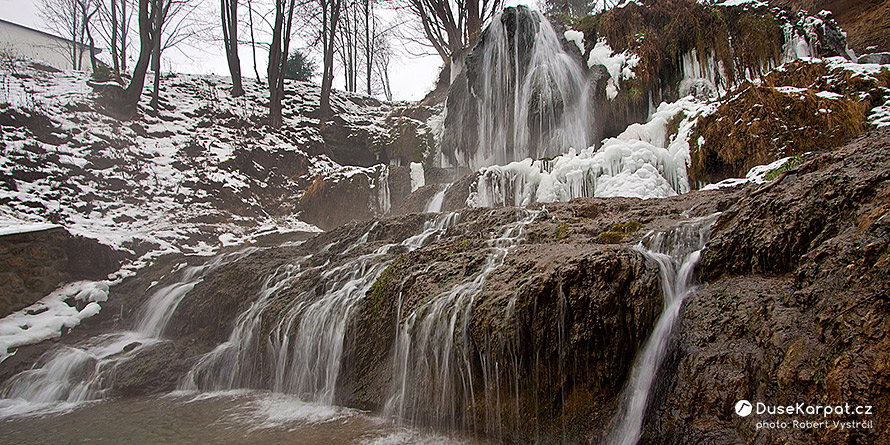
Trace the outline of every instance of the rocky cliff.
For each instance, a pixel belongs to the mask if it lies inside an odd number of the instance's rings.
[[[633,247],[651,230],[661,230],[693,217],[721,212],[697,270],[702,284],[685,302],[671,354],[659,374],[644,426],[643,441],[661,443],[764,441],[798,443],[887,442],[885,420],[877,416],[872,430],[756,430],[752,419],[735,416],[731,408],[739,398],[778,403],[795,401],[873,405],[878,413],[888,408],[887,342],[888,264],[886,212],[890,211],[890,140],[885,132],[873,132],[840,149],[786,172],[769,185],[689,194],[661,200],[591,199],[539,207],[535,215],[514,208],[463,210],[453,223],[419,249],[392,248],[379,259],[389,265],[372,280],[348,319],[334,401],[347,405],[383,411],[392,395],[398,324],[448,291],[484,277],[467,310],[466,324],[454,331],[460,347],[447,353],[469,358],[465,385],[455,386],[458,405],[441,412],[419,401],[411,415],[417,422],[471,429],[505,440],[528,441],[569,437],[573,441],[600,442],[614,425],[621,389],[626,385],[629,369],[663,306],[657,267]],[[236,317],[256,301],[269,278],[288,264],[299,264],[308,272],[278,289],[264,310],[257,334],[268,337],[293,306],[314,301],[326,287],[319,275],[419,233],[432,215],[412,216],[348,225],[293,246],[263,249],[216,271],[202,281],[176,311],[167,333],[171,340],[146,349],[112,373],[108,385],[119,394],[155,393],[175,388],[201,351],[208,351],[229,336]],[[241,371],[254,386],[270,387],[275,366],[261,342]],[[521,237],[496,269],[485,272],[494,247],[489,241],[524,217],[528,222]],[[148,273],[124,286],[131,290],[147,287]],[[444,382],[419,380],[412,384],[433,389]],[[353,243],[364,235],[366,244]]]

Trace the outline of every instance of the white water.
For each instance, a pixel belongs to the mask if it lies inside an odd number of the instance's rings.
[[[591,87],[578,61],[563,50],[561,41],[547,19],[538,12],[519,6],[513,16],[515,23],[506,23],[508,15],[500,14],[493,18],[484,37],[486,44],[480,58],[481,88],[471,92],[477,99],[478,133],[460,140],[479,140],[475,151],[454,153],[458,164],[476,170],[484,166],[501,165],[528,157],[536,159],[555,156],[569,147],[584,148],[591,142],[593,118],[589,99]],[[447,128],[448,131],[464,132],[464,128]],[[512,37],[508,30],[512,25],[517,29]],[[519,49],[527,44],[531,47]]]
[[[474,303],[489,275],[502,265],[509,251],[524,238],[526,226],[536,218],[539,212],[522,211],[520,219],[489,240],[485,262],[478,271],[467,277],[460,283],[433,297],[402,319],[402,313],[397,314],[399,325],[394,346],[393,381],[385,408],[385,414],[415,423],[426,422],[453,431],[459,426],[473,426],[461,414],[473,409],[477,400],[473,392],[474,370],[472,363],[478,348],[484,345],[474,345],[470,337],[469,324],[472,319]],[[488,403],[487,417],[497,417],[499,405],[492,394],[481,395]],[[485,388],[499,388],[498,384],[486,380],[499,377],[495,369],[483,376]],[[500,425],[492,419],[486,419],[488,425]],[[482,368],[490,369],[484,362]]]
[[[246,255],[253,250],[243,250],[236,253],[217,256],[201,266],[188,267],[182,271],[180,281],[154,291],[139,311],[134,330],[110,333],[97,336],[75,346],[60,345],[44,354],[33,368],[13,376],[0,387],[0,418],[35,412],[46,412],[68,409],[86,401],[101,399],[107,390],[103,384],[103,377],[118,364],[131,358],[142,348],[161,341],[161,335],[178,305],[189,291],[209,272]]]
[[[425,210],[426,213],[437,213],[441,212],[444,201],[445,194],[448,189],[449,185],[442,185],[440,190],[431,198],[426,207]]]
[[[302,400],[330,405],[335,402],[335,391],[340,369],[347,326],[354,312],[378,277],[392,261],[391,250],[399,246],[409,251],[419,248],[457,222],[458,214],[444,214],[426,223],[422,232],[397,244],[388,244],[335,267],[327,263],[314,267],[307,266],[310,255],[278,270],[266,279],[259,297],[245,313],[240,316],[228,340],[200,359],[180,385],[183,390],[219,390],[266,387],[276,392],[296,395]],[[318,273],[319,288],[297,295],[287,295],[290,285],[310,273]],[[268,337],[261,339],[263,318],[270,316],[269,311],[282,304],[286,305],[283,311],[275,313],[276,320]],[[376,223],[346,251],[354,250],[366,242]],[[259,356],[261,342],[266,346],[267,357]]]
[[[701,252],[710,234],[710,228],[717,214],[685,223],[671,230],[650,235],[646,241],[648,248],[642,243],[635,248],[658,265],[664,302],[664,308],[655,325],[653,330],[635,361],[628,384],[623,393],[620,423],[610,436],[609,443],[617,445],[635,445],[640,437],[647,403],[660,366],[669,349],[671,334],[678,319],[680,308],[685,297],[694,291],[693,280],[694,269],[699,261]]]

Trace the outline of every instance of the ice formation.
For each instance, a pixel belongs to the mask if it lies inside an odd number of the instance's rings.
[[[567,153],[548,160],[527,159],[502,166],[494,166],[480,170],[477,180],[467,202],[469,206],[484,207],[504,205],[526,205],[536,202],[566,201],[581,197],[613,197],[617,196],[647,198],[665,197],[687,192],[689,188],[686,167],[690,160],[688,137],[697,118],[713,109],[713,105],[704,105],[688,97],[673,103],[662,103],[646,124],[633,124],[617,137],[604,140],[600,148],[590,147],[579,152],[572,149]],[[677,135],[667,135],[669,122],[682,113]]]
[[[626,51],[616,55],[604,38],[600,38],[589,54],[587,63],[589,68],[600,64],[605,67],[609,75],[606,87],[606,91],[607,97],[611,100],[618,96],[620,88],[620,81],[636,77],[633,70],[640,61],[639,56]]]

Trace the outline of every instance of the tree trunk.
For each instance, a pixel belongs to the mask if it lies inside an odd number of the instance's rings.
[[[134,112],[140,99],[153,47],[153,35],[152,28],[154,16],[157,12],[157,6],[154,1],[146,0],[139,0],[138,6],[139,8],[138,15],[140,42],[140,53],[130,82],[124,93],[123,102],[124,112]]]
[[[276,12],[272,35],[272,42],[270,46],[270,50],[268,66],[268,79],[270,92],[269,111],[270,126],[274,128],[280,128],[282,123],[281,110],[281,96],[278,87],[278,79],[281,74],[280,70],[281,64],[281,49],[282,31],[284,18],[281,3],[282,0],[277,0]]]
[[[364,0],[365,38],[366,74],[366,92],[368,95],[372,95],[372,47],[373,43],[371,39],[372,32],[370,28],[372,23],[371,16],[371,4],[370,0]]]
[[[160,32],[156,31],[161,28],[162,23],[161,14],[159,13],[156,17],[155,23],[156,37],[152,42],[152,54],[151,58],[152,70],[154,74],[152,93],[152,96],[150,101],[150,105],[157,113],[159,106],[160,67],[161,45]]]
[[[120,75],[121,71],[119,53],[119,49],[117,45],[118,37],[118,0],[111,0],[111,27],[112,25],[110,43],[112,66],[115,78],[120,82]]]
[[[233,86],[232,89],[232,96],[237,97],[244,94],[242,83],[240,64],[240,60],[238,56],[237,23],[237,0],[221,0],[222,29],[225,49]]]
[[[256,55],[256,42],[254,34],[254,25],[252,16],[253,12],[252,7],[251,0],[248,0],[249,23],[250,27],[251,39],[252,54],[253,60],[253,66],[258,83],[262,81],[260,75],[258,71]]]
[[[293,13],[295,6],[295,0],[276,0],[276,13],[273,28],[273,35],[269,58],[268,73],[268,78],[270,93],[270,125],[274,128],[280,128],[283,123],[281,111],[282,107],[281,102],[284,95],[284,74],[291,33]]]
[[[120,41],[120,48],[119,52],[120,62],[120,72],[126,72],[127,68],[126,49],[127,36],[129,32],[129,22],[127,19],[126,7],[128,0],[119,0],[121,3],[121,18]]]
[[[322,2],[323,8],[323,20],[324,22],[322,35],[323,45],[323,71],[319,112],[320,122],[325,122],[331,117],[330,96],[332,87],[333,77],[334,39],[336,35],[336,28],[340,15],[341,0],[329,0]]]
[[[89,26],[86,26],[86,33],[89,44],[90,57],[90,61],[91,65],[92,74],[94,77],[98,68],[98,63],[96,55],[95,43],[90,30]],[[106,78],[101,80],[107,80]],[[92,14],[89,16],[92,17]]]

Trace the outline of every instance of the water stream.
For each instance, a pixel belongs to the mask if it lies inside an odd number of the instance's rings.
[[[449,131],[466,132],[469,127],[478,132],[458,140],[478,141],[476,151],[452,153],[458,164],[476,170],[484,166],[499,165],[526,158],[553,157],[571,147],[578,149],[586,148],[592,142],[593,114],[591,100],[591,84],[578,60],[564,50],[560,39],[548,20],[539,12],[520,5],[512,14],[503,13],[494,17],[485,32],[477,71],[481,77],[479,88],[472,92],[476,100],[476,114],[480,122],[456,128],[445,128]]]
[[[400,247],[409,251],[420,248],[458,221],[458,215],[450,212],[427,222],[421,232],[396,244],[386,244],[367,254],[361,255],[335,266],[328,263],[313,267],[307,266],[312,255],[301,258],[270,275],[265,281],[259,296],[247,311],[240,316],[228,340],[200,359],[179,386],[186,390],[224,390],[240,388],[267,388],[279,393],[294,394],[303,400],[332,405],[340,369],[347,326],[354,312],[378,277],[392,261],[391,250]],[[318,274],[319,287],[298,295],[284,295],[282,291],[311,272]],[[349,248],[345,252],[353,251],[366,242],[376,223]],[[271,316],[275,317],[270,334],[263,338],[263,319]]]
[[[15,375],[0,386],[0,418],[27,413],[69,409],[83,402],[103,398],[107,389],[103,383],[103,376],[116,365],[133,357],[140,349],[162,341],[162,335],[176,308],[189,291],[208,273],[249,254],[256,249],[245,249],[235,253],[219,255],[198,266],[187,267],[181,272],[179,281],[153,291],[139,311],[132,330],[108,333],[94,337],[74,346],[60,345],[46,352],[32,369]]]
[[[474,303],[490,274],[502,265],[509,251],[523,239],[527,225],[535,219],[539,212],[523,210],[519,219],[489,240],[484,264],[478,270],[444,292],[431,298],[417,309],[405,315],[398,313],[399,325],[394,347],[393,381],[385,409],[388,415],[415,423],[431,424],[446,430],[470,427],[476,430],[473,415],[468,420],[464,413],[476,404],[477,398],[491,395],[474,394],[474,363],[477,357],[485,361],[485,345],[474,345],[469,332],[469,325],[473,317]],[[483,380],[500,378],[498,369],[484,373]],[[498,417],[497,402],[489,404],[493,409],[486,414],[490,417]],[[500,385],[485,381],[482,387],[499,389]],[[501,424],[488,418],[490,425]],[[483,363],[483,369],[490,369]]]
[[[660,366],[669,350],[671,334],[679,317],[680,309],[684,298],[694,291],[694,270],[699,261],[701,252],[710,235],[710,228],[718,215],[712,215],[707,217],[692,220],[670,230],[651,234],[636,249],[658,265],[662,291],[664,298],[664,308],[643,348],[635,359],[629,382],[622,395],[622,407],[619,415],[620,423],[610,436],[608,443],[616,445],[635,445],[640,437],[648,400]]]

